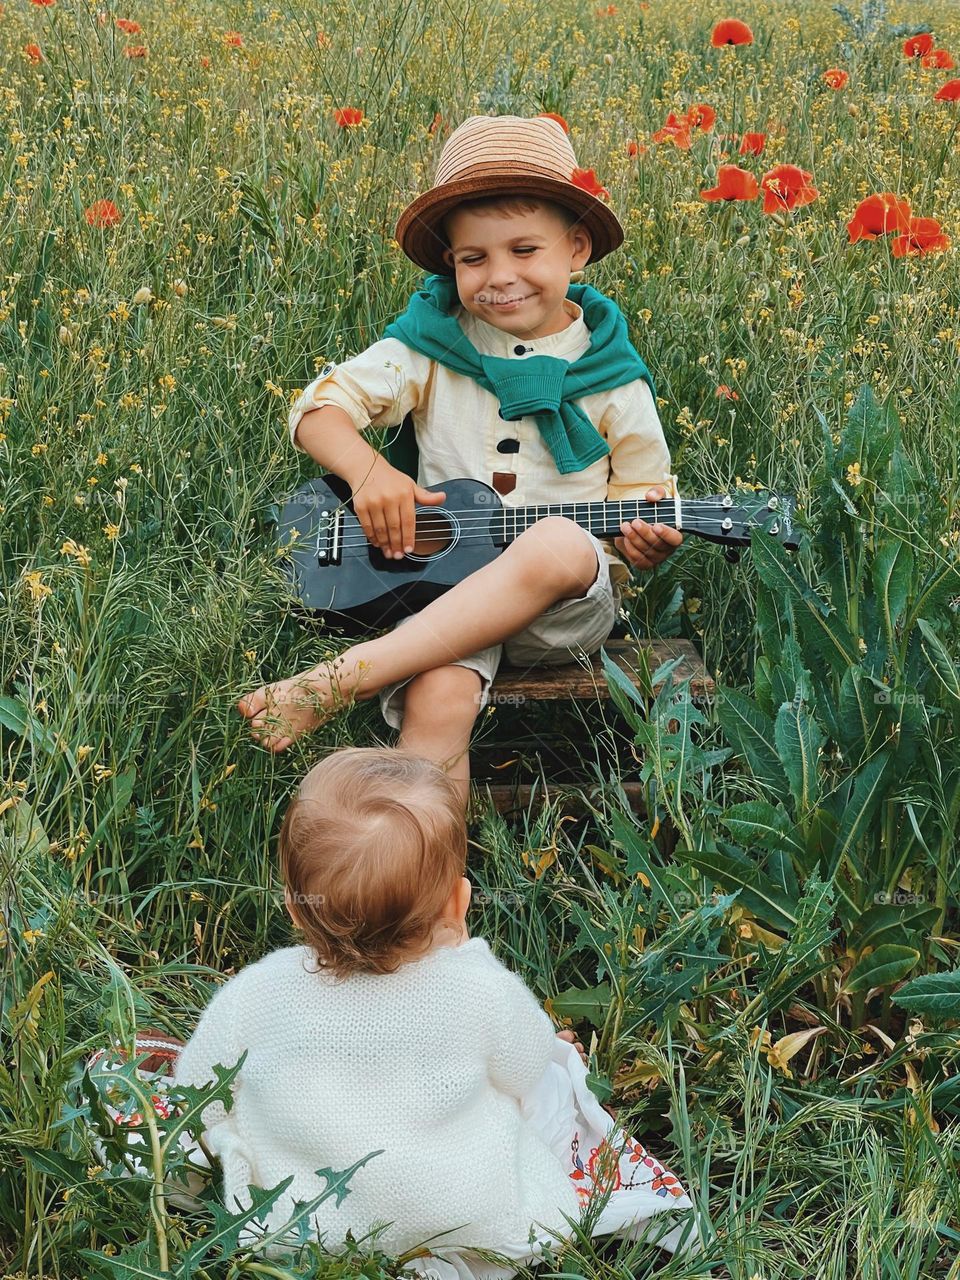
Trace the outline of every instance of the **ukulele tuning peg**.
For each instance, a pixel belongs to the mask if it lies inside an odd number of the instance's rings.
[[[734,564],[738,563],[741,557],[741,553],[740,549],[733,547],[729,547],[724,550],[723,554],[725,558],[729,563]]]

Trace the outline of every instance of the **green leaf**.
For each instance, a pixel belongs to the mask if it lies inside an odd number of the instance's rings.
[[[43,827],[32,806],[24,798],[14,799],[11,806],[0,815],[0,846],[4,840],[9,841],[16,857],[24,857],[35,854],[41,856],[46,855],[49,851],[50,843]]]
[[[747,760],[755,777],[779,795],[786,790],[786,779],[774,745],[774,722],[760,710],[754,702],[744,695],[729,689],[720,689],[717,715],[725,735],[737,754]]]
[[[799,699],[781,706],[776,717],[774,733],[777,750],[792,794],[800,812],[805,813],[815,806],[819,798],[821,787],[818,758],[824,738],[821,728]]]
[[[53,1176],[63,1186],[73,1186],[87,1183],[87,1166],[85,1162],[71,1158],[56,1150],[43,1148],[35,1149],[24,1147],[22,1153],[27,1163],[41,1172]]]
[[[804,852],[803,845],[796,839],[796,830],[785,811],[765,801],[756,800],[733,805],[720,815],[720,820],[737,842],[750,847],[757,846],[770,850],[787,849],[802,856]]]
[[[919,907],[913,904],[897,905],[891,903],[879,902],[866,910],[855,922],[849,934],[849,945],[858,953],[869,947],[875,948],[884,943],[897,943],[907,946],[916,941],[916,936],[924,934],[935,925],[940,913],[936,906]]]
[[[922,635],[921,644],[922,652],[942,687],[953,701],[960,703],[960,670],[927,620],[919,618],[916,623]]]
[[[739,891],[740,901],[763,923],[776,930],[788,932],[796,922],[794,903],[757,868],[756,861],[734,846],[724,845],[723,850],[691,850],[679,847],[674,850],[674,857],[697,868],[712,882],[729,891]]]
[[[917,976],[891,996],[892,1002],[900,1005],[912,1013],[937,1021],[960,1021],[960,969]]]
[[[112,1257],[95,1250],[79,1249],[76,1254],[91,1265],[92,1270],[90,1274],[105,1277],[109,1280],[169,1280],[173,1273],[162,1270],[152,1254],[152,1245],[150,1241],[141,1241],[130,1249]]]
[[[829,604],[798,573],[779,544],[755,530],[751,536],[751,547],[757,571],[764,584],[778,597],[790,599],[796,610],[798,625],[803,626],[803,619],[808,624],[803,633],[819,641],[816,645],[817,656],[825,664],[840,673],[848,666],[859,662],[859,652],[846,624]],[[815,655],[808,649],[804,654],[808,666]]]
[[[848,801],[844,806],[837,837],[835,866],[844,858],[852,856],[854,848],[867,832],[878,807],[885,797],[887,789],[883,786],[892,757],[887,750],[873,757],[852,777]]]
[[[861,958],[850,972],[842,990],[851,993],[885,987],[901,980],[916,966],[920,959],[920,952],[911,947],[885,943]]]
[[[911,593],[915,571],[915,561],[912,547],[895,535],[890,535],[881,543],[874,560],[872,574],[874,591],[878,600],[888,645],[892,651],[896,648],[896,626],[903,614],[907,600]]]
[[[132,766],[126,770],[115,775],[111,780],[110,798],[106,809],[100,818],[95,829],[86,842],[86,848],[92,849],[103,834],[112,818],[124,811],[131,797],[136,778],[136,767]]]
[[[838,469],[844,471],[852,462],[860,462],[863,476],[878,482],[895,447],[899,442],[899,426],[889,401],[880,406],[870,385],[864,383],[849,411],[836,460]]]
[[[839,689],[837,722],[840,732],[838,742],[844,754],[858,760],[870,751],[883,714],[876,700],[876,690],[867,673],[859,666],[851,666],[844,672]]]
[[[609,983],[602,983],[592,988],[578,988],[572,987],[550,998],[549,1002],[551,1011],[559,1016],[572,1018],[574,1022],[585,1020],[595,1027],[602,1026],[611,1000],[611,989]]]
[[[639,714],[645,714],[646,703],[637,689],[620,666],[610,658],[605,649],[601,649],[601,661],[611,698],[631,725],[635,724]]]
[[[0,724],[20,736],[24,737],[33,745],[52,755],[57,749],[56,741],[52,733],[24,703],[16,699],[4,696],[0,698]]]

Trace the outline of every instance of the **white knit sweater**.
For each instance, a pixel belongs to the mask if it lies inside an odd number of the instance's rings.
[[[249,1054],[233,1087],[235,1100],[230,1113],[215,1101],[204,1110],[205,1141],[223,1165],[225,1205],[250,1205],[247,1183],[270,1189],[292,1174],[295,1180],[275,1206],[265,1226],[274,1230],[290,1217],[294,1200],[312,1200],[326,1185],[313,1171],[325,1167],[341,1172],[370,1152],[380,1152],[355,1171],[340,1207],[332,1195],[319,1206],[313,1219],[318,1236],[331,1251],[343,1245],[348,1227],[358,1240],[378,1223],[393,1222],[375,1243],[392,1255],[435,1237],[437,1245],[496,1249],[504,1241],[526,1240],[535,1222],[537,1239],[571,1235],[563,1214],[577,1220],[577,1194],[559,1159],[521,1114],[519,1101],[540,1078],[551,1058],[556,1029],[529,989],[493,955],[485,939],[474,937],[457,947],[443,946],[387,975],[361,974],[338,983],[318,968],[314,951],[299,945],[274,951],[228,980],[210,1002],[176,1064],[176,1082],[199,1085],[215,1079],[212,1064],[233,1065],[245,1048]]]

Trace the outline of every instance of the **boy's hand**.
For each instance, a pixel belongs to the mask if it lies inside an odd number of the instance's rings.
[[[623,536],[615,539],[614,544],[635,568],[651,569],[664,560],[683,542],[683,535],[679,530],[658,523],[651,525],[642,520],[638,519],[631,522],[624,522],[621,526]],[[646,490],[645,501],[658,502],[665,499],[666,491],[661,485]]]
[[[381,549],[386,558],[402,558],[405,552],[413,551],[416,538],[415,504],[440,505],[446,500],[445,492],[432,492],[420,487],[409,476],[393,467],[381,455],[367,473],[354,484],[348,479],[352,489],[354,510],[369,541]]]

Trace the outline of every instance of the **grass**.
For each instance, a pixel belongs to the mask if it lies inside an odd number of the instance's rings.
[[[10,1275],[119,1275],[131,1249],[142,1274],[158,1275],[158,1229],[145,1190],[98,1163],[76,1107],[84,1057],[111,1034],[128,1042],[136,1025],[187,1034],[219,978],[293,938],[280,906],[273,843],[288,794],[310,763],[335,746],[387,739],[375,708],[362,705],[278,758],[254,748],[232,704],[240,694],[335,651],[338,640],[299,628],[283,599],[271,526],[281,498],[314,470],[285,438],[288,403],[323,364],[367,345],[400,309],[419,276],[391,241],[398,210],[427,184],[447,127],[473,112],[562,113],[581,164],[596,169],[628,231],[625,246],[586,277],[618,300],[657,385],[660,413],[684,494],[764,485],[798,494],[813,530],[825,515],[821,413],[836,444],[863,385],[898,414],[905,455],[928,480],[926,505],[909,507],[899,527],[922,569],[956,569],[960,385],[958,105],[932,96],[953,73],[903,58],[902,38],[925,24],[960,58],[960,15],[951,3],[864,5],[858,31],[824,0],[742,0],[755,44],[713,51],[708,34],[725,7],[625,0],[610,14],[576,0],[322,6],[209,3],[119,7],[10,0],[1,18],[3,179],[0,189],[0,851],[4,875],[3,1066],[0,1072],[0,1254]],[[645,755],[649,826],[617,801],[618,778],[639,776],[629,719],[588,818],[572,823],[555,807],[511,825],[478,807],[469,862],[478,897],[469,923],[593,1049],[597,1090],[610,1089],[630,1126],[700,1197],[703,1253],[684,1263],[646,1245],[575,1241],[539,1275],[958,1278],[957,1018],[898,1007],[895,978],[847,991],[852,965],[872,950],[837,927],[836,901],[804,864],[786,930],[701,866],[734,806],[767,793],[741,762],[706,764],[679,782],[668,706],[653,713],[661,734]],[[754,694],[770,673],[770,594],[749,554],[735,567],[691,539],[630,603],[638,625],[692,637],[722,684]],[[920,786],[907,771],[875,822],[901,888],[942,913],[917,946],[919,973],[957,968],[956,849],[919,850],[898,870],[889,834],[913,804],[926,831]],[[701,201],[725,152],[758,176],[785,161],[812,171],[819,199],[783,215]],[[947,252],[895,259],[887,237],[850,246],[845,225],[864,196],[895,191],[952,236]],[[504,750],[545,737],[558,754],[583,755],[577,721],[502,708],[484,723],[481,738]],[[941,731],[956,711],[947,676],[921,743],[938,741],[940,808],[949,815],[956,739]],[[682,149],[650,140],[667,116],[700,101],[716,107],[717,125]],[[211,1218],[209,1205],[162,1225],[173,1273]],[[374,1254],[301,1263],[300,1275],[392,1275],[394,1264]],[[264,1275],[263,1263],[239,1252],[207,1260],[197,1276]],[[682,741],[708,751],[731,747],[712,707]],[[766,131],[763,156],[741,158],[725,134]],[[84,214],[99,199],[116,204],[117,225],[93,227]],[[700,864],[672,851],[678,828],[692,834]],[[936,624],[950,663],[957,660],[956,626]],[[769,848],[749,847],[750,860],[778,880]],[[362,108],[359,127],[338,128],[334,109]],[[843,91],[822,82],[828,66],[850,71]],[[813,582],[830,564],[797,558]]]

